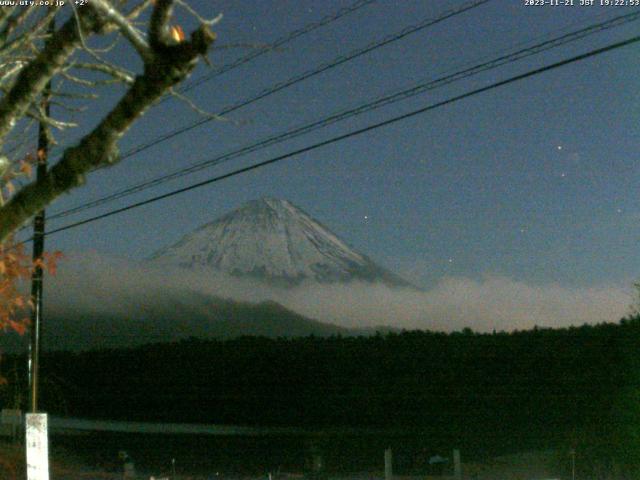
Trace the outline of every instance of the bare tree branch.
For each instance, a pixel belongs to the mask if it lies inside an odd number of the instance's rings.
[[[134,81],[134,75],[130,72],[120,67],[107,63],[97,63],[75,62],[70,65],[70,68],[88,70],[90,70],[106,74],[116,80],[128,84],[132,84]]]
[[[69,105],[64,102],[54,100],[50,100],[50,104],[57,107],[72,113],[80,113],[85,112],[88,108],[87,106],[77,107],[73,107]]]
[[[169,20],[170,20],[173,7],[173,0],[156,0],[156,5],[151,15],[149,30],[149,39],[151,46],[156,52],[160,51],[171,42],[169,31]]]
[[[175,0],[180,6],[186,10],[200,22],[200,23],[209,27],[213,26],[221,21],[223,16],[222,14],[219,14],[215,17],[211,19],[207,19],[198,14],[190,5],[182,0]]]
[[[35,8],[31,6],[27,7],[19,10],[13,15],[8,18],[4,27],[0,33],[0,41],[5,42],[18,26],[24,24],[28,16],[32,14],[35,10]]]
[[[16,6],[8,6],[1,9],[0,10],[0,30],[3,30],[6,26],[6,24],[16,8]]]
[[[49,126],[53,127],[59,130],[64,130],[68,128],[73,128],[78,126],[78,124],[73,122],[68,122],[54,119],[46,115],[44,111],[40,107],[38,112],[30,111],[26,114],[27,117],[32,118],[39,121],[44,123]]]
[[[144,0],[137,5],[130,11],[126,14],[126,18],[130,21],[132,21],[138,18],[142,12],[148,8],[152,3],[152,1],[150,0]]]
[[[231,122],[237,125],[239,124],[234,121],[222,116],[205,110],[201,108],[192,100],[189,97],[178,92],[172,87],[169,92],[170,95],[173,96],[184,103],[190,108],[198,114],[210,119],[225,122]]]
[[[116,25],[122,34],[133,46],[145,62],[150,61],[152,56],[151,50],[146,40],[141,33],[134,27],[130,21],[113,7],[108,1],[102,0],[92,0],[92,6],[109,21]]]
[[[114,108],[98,125],[75,146],[66,149],[60,161],[48,171],[43,178],[24,187],[0,209],[0,243],[16,229],[60,195],[82,184],[86,173],[97,168],[113,164],[119,160],[117,144],[120,138],[141,115],[175,85],[183,80],[194,68],[199,57],[206,54],[216,37],[205,24],[192,33],[191,40],[175,45],[168,39],[167,27],[171,12],[172,0],[157,0],[150,22],[149,31],[149,42],[152,54],[145,63],[143,73],[137,76],[129,89]],[[62,35],[59,31],[50,42],[58,46],[49,48],[51,54],[56,54],[61,58],[68,42],[79,43],[76,29],[66,26],[68,30]],[[7,129],[2,130],[3,119],[16,118],[16,113],[3,113],[4,98],[0,105],[0,135],[6,135]],[[94,31],[100,25],[87,22]],[[40,66],[37,71],[51,67]],[[23,74],[31,65],[23,69]]]
[[[70,92],[59,90],[54,89],[52,92],[52,96],[57,97],[72,99],[93,100],[97,99],[99,96],[94,93],[88,93]]]
[[[51,7],[47,13],[34,25],[29,28],[27,32],[17,37],[10,42],[6,42],[0,46],[0,54],[4,55],[24,47],[28,44],[37,40],[41,34],[42,31],[47,27],[51,20],[57,13],[59,7]]]
[[[53,36],[37,57],[21,71],[13,87],[0,101],[0,146],[4,142],[4,138],[13,128],[19,118],[25,114],[30,105],[34,103],[50,79],[63,67],[64,63],[78,46],[80,42],[80,28],[89,32],[97,31],[105,24],[91,8],[85,8],[79,16],[81,25],[77,25],[74,18],[70,18]]]

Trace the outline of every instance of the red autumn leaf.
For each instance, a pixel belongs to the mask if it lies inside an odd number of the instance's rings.
[[[24,321],[19,321],[9,320],[8,324],[9,324],[10,328],[16,332],[20,335],[24,335],[25,331],[26,333],[27,323],[23,320]]]
[[[30,296],[23,295],[18,287],[20,281],[28,279],[36,267],[40,267],[51,273],[55,273],[58,260],[63,257],[61,252],[45,253],[41,259],[33,261],[22,244],[14,244],[10,238],[5,244],[0,244],[0,330],[17,332],[19,334],[24,334],[29,324],[28,312],[33,309],[33,303]]]

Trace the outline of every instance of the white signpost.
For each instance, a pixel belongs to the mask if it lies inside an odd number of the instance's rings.
[[[462,477],[461,459],[460,454],[460,450],[454,448],[453,452],[454,472],[454,476],[456,480],[460,480]]]
[[[27,474],[27,480],[49,480],[47,418],[47,414],[39,413],[28,413],[26,416],[26,452]]]
[[[387,448],[384,452],[385,477],[385,480],[393,480],[393,454],[391,448]]]

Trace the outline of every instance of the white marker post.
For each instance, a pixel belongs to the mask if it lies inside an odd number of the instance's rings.
[[[460,450],[454,448],[453,452],[454,474],[455,479],[457,480],[461,480],[462,476],[462,470],[461,463]]]
[[[41,413],[28,413],[26,416],[26,450],[27,480],[49,480],[48,449],[48,435],[47,414]]]
[[[393,480],[393,454],[391,448],[387,448],[384,453],[385,475],[385,480]]]

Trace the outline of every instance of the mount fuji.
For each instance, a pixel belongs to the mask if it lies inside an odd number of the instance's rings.
[[[378,265],[365,255],[354,250],[322,224],[288,201],[274,198],[262,198],[250,202],[185,236],[175,244],[159,251],[150,258],[152,264],[172,265],[200,271],[208,269],[238,277],[250,277],[272,285],[291,287],[310,281],[324,284],[360,281],[374,283],[378,282],[395,287],[411,287],[407,281]]]
[[[337,290],[348,295],[347,282],[356,282],[367,291],[366,285],[416,288],[350,247],[322,224],[286,200],[264,198],[250,202],[185,236],[174,245],[157,252],[145,265],[113,264],[107,258],[107,274],[90,274],[90,285],[84,285],[87,275],[83,269],[56,277],[53,289],[57,303],[49,308],[48,319],[50,326],[44,333],[44,342],[53,349],[82,350],[92,348],[112,348],[178,340],[187,337],[224,339],[245,335],[276,337],[350,335],[369,335],[379,331],[393,331],[392,327],[356,327],[349,320],[349,311],[335,315],[329,308],[324,316],[313,309],[305,311],[306,302],[323,304],[325,292]],[[251,290],[237,295],[193,288],[190,275],[180,278],[181,269],[194,272],[198,285],[210,275],[214,286],[218,286],[216,274],[249,278],[251,287],[261,283],[269,288]],[[24,344],[19,336],[0,336],[0,351],[21,352]],[[128,272],[121,281],[114,282],[109,269]],[[87,271],[96,272],[95,263],[102,261],[92,256],[87,262]],[[81,292],[88,301],[79,302],[71,292]],[[318,290],[318,297],[314,298],[315,286],[338,287]],[[171,271],[169,280],[163,277]],[[245,289],[241,281],[237,287]]]

